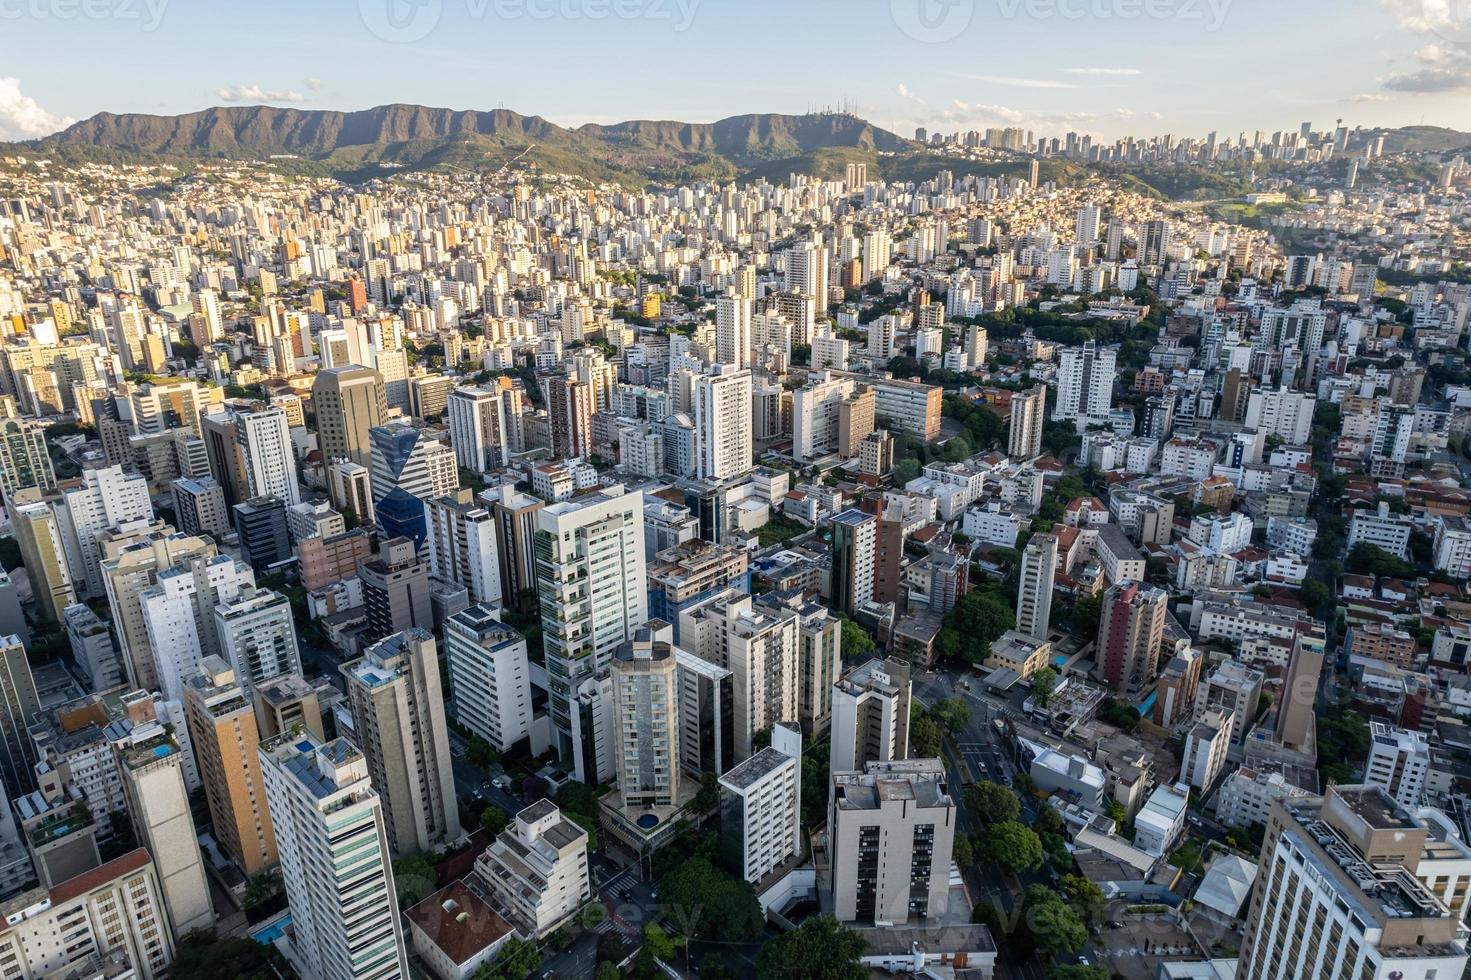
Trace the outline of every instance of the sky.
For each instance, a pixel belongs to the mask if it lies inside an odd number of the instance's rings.
[[[100,111],[178,114],[217,105],[257,104],[351,110],[397,101],[461,109],[507,108],[565,125],[650,118],[702,122],[747,112],[797,112],[844,103],[875,123],[907,136],[918,126],[943,132],[1015,125],[1058,137],[1071,130],[1103,138],[1292,130],[1309,121],[1317,128],[1427,124],[1471,130],[1471,0],[247,0],[0,0],[0,139],[39,138]]]

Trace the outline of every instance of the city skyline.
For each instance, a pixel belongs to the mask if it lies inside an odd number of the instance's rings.
[[[37,139],[102,111],[174,115],[218,105],[259,104],[348,111],[397,102],[482,110],[504,107],[571,127],[643,118],[701,122],[753,112],[798,113],[847,101],[866,119],[906,136],[920,126],[939,132],[1012,125],[1056,135],[1071,130],[1106,139],[1160,133],[1292,129],[1307,119],[1322,131],[1339,119],[1367,127],[1426,124],[1471,130],[1471,18],[1452,0],[1353,0],[1347,17],[1328,0],[1269,8],[1260,0],[892,0],[852,9],[828,3],[778,8],[763,0],[734,9],[705,0],[368,0],[289,10],[276,0],[258,6],[249,20],[225,19],[220,4],[187,9],[168,0],[98,0],[74,10],[65,0],[27,0],[0,6],[13,45],[0,81],[0,140]],[[816,36],[835,49],[859,51],[879,40],[885,52],[859,71],[810,57],[809,39]],[[225,32],[249,55],[242,65],[223,66],[213,45],[196,42]],[[634,45],[657,60],[631,72],[599,57]],[[132,53],[160,43],[171,50],[169,62],[136,73]],[[708,72],[711,51],[726,50],[734,38],[740,75]],[[553,54],[564,67],[548,74],[541,63]]]

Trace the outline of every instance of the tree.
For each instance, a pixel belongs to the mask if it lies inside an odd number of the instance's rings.
[[[15,538],[11,537],[0,538],[0,564],[7,572],[12,571],[20,566],[23,560],[20,547]]]
[[[874,652],[876,645],[871,635],[859,624],[845,617],[841,621],[841,627],[840,646],[843,657],[856,660],[866,657]]]
[[[620,980],[622,974],[616,965],[612,961],[604,960],[599,963],[597,971],[595,975],[595,980]]]
[[[912,704],[909,732],[909,747],[911,756],[921,758],[934,758],[940,755],[942,744],[940,730],[931,715],[917,704]]]
[[[1067,874],[1062,876],[1059,885],[1060,891],[1070,904],[1085,918],[1091,917],[1105,905],[1105,897],[1101,889],[1090,880],[1079,875]]]
[[[1331,601],[1332,597],[1331,591],[1327,585],[1315,579],[1309,579],[1303,583],[1300,593],[1300,598],[1309,611],[1316,611],[1321,609]]]
[[[960,657],[974,663],[979,663],[989,656],[992,643],[1015,624],[1015,613],[1004,597],[994,591],[977,589],[967,593],[945,617],[943,634],[948,630],[951,635],[938,639],[947,654]]]
[[[436,890],[436,876],[428,855],[423,852],[415,852],[392,861],[392,867],[400,908],[408,908]]]
[[[696,856],[682,863],[665,876],[661,885],[661,900],[684,916],[693,916],[686,925],[677,916],[673,921],[680,922],[694,934],[704,938],[728,942],[755,938],[761,931],[763,918],[759,902],[751,885],[743,880],[736,880],[717,867],[706,857]]]
[[[1034,831],[1014,821],[1005,821],[992,826],[987,833],[985,845],[989,857],[1011,872],[1018,874],[1034,871],[1042,866],[1044,850],[1040,839]]]
[[[980,782],[966,788],[963,795],[963,801],[967,810],[984,825],[991,826],[1017,820],[1020,815],[1020,802],[1016,793],[1010,788],[996,783]]]
[[[1044,886],[1035,884],[1027,887],[1023,897],[1024,921],[1037,950],[1050,956],[1066,953],[1074,953],[1083,947],[1088,937],[1087,929],[1077,912],[1056,893]]]
[[[1357,574],[1403,578],[1413,576],[1413,568],[1408,564],[1387,551],[1367,542],[1360,541],[1350,549],[1344,563],[1346,570]]]
[[[894,469],[892,478],[895,486],[901,487],[920,476],[922,468],[918,460],[911,458],[904,458],[897,463]]]
[[[1096,713],[1098,718],[1128,733],[1136,731],[1140,725],[1141,717],[1136,709],[1126,701],[1118,698],[1107,698]]]
[[[1049,703],[1058,683],[1058,674],[1055,669],[1048,667],[1036,672],[1033,676],[1031,688],[1031,694],[1033,699],[1039,707],[1045,708]]]
[[[559,809],[589,816],[595,816],[598,812],[598,793],[595,787],[576,781],[567,781],[556,794],[556,802]]]
[[[962,869],[971,865],[975,859],[974,849],[971,842],[971,838],[966,834],[957,832],[953,840],[952,851],[952,856],[957,865]]]
[[[212,931],[198,930],[188,934],[178,944],[173,961],[169,966],[169,975],[180,980],[216,980],[222,976],[242,980],[273,980],[288,975],[286,961],[275,947],[245,938],[218,938]]]
[[[808,919],[796,930],[785,934],[765,944],[758,957],[757,972],[759,980],[866,980],[870,971],[859,962],[868,944],[858,933],[841,926],[830,916],[817,916]]]
[[[953,736],[963,731],[969,722],[970,716],[970,711],[967,705],[958,698],[945,698],[937,702],[932,708],[930,713],[940,727],[948,734]]]
[[[493,836],[498,836],[505,829],[509,822],[509,817],[504,811],[493,805],[485,807],[480,816],[480,827]]]
[[[540,966],[540,954],[534,944],[512,936],[507,939],[491,962],[481,967],[473,976],[472,980],[524,980]]]

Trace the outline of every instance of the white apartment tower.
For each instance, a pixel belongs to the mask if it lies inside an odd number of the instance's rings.
[[[380,798],[370,779],[367,760],[349,741],[341,738],[325,744],[306,731],[288,732],[260,745],[261,767],[289,907],[292,914],[294,955],[316,976],[326,980],[406,980],[410,976],[397,903],[388,839]]]
[[[615,485],[537,510],[533,543],[549,685],[550,712],[561,759],[573,759],[572,703],[580,686],[609,664],[615,650],[633,638],[635,631],[649,619],[644,540],[643,495]]]
[[[1047,639],[1058,545],[1057,538],[1051,534],[1035,534],[1028,542],[1022,556],[1016,613],[1016,630],[1040,642]]]
[[[1394,728],[1379,721],[1370,721],[1371,744],[1364,777],[1365,784],[1380,787],[1401,805],[1410,809],[1418,808],[1423,801],[1426,777],[1430,764],[1430,751],[1428,740],[1420,732]]]
[[[1061,420],[1073,420],[1080,428],[1090,420],[1106,421],[1111,407],[1113,386],[1115,379],[1117,350],[1113,348],[1100,348],[1092,340],[1079,347],[1065,348],[1061,351],[1058,373],[1058,395],[1054,418]]]
[[[255,412],[237,415],[235,428],[251,497],[273,496],[285,501],[288,507],[298,504],[301,499],[287,413],[282,407],[272,407]]]
[[[449,677],[457,721],[499,750],[505,751],[530,733],[532,711],[527,645],[521,634],[501,622],[496,611],[484,605],[474,605],[448,618],[444,631]]]
[[[694,379],[693,392],[695,423],[698,436],[698,453],[697,476],[703,480],[723,481],[752,469],[751,376],[749,371],[721,364]]]

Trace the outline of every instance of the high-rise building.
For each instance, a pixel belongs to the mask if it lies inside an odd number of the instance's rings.
[[[860,771],[869,763],[904,759],[908,753],[908,738],[911,704],[911,669],[905,661],[893,658],[886,660],[872,660],[848,670],[833,686],[832,698],[833,703],[830,772]]]
[[[743,368],[750,367],[752,316],[752,304],[750,299],[740,296],[724,296],[716,299],[716,363]]]
[[[650,617],[672,624],[674,644],[680,645],[680,616],[683,611],[729,589],[749,593],[749,554],[745,549],[735,546],[715,545],[696,539],[658,553],[648,567],[648,596]]]
[[[1008,453],[1013,460],[1023,460],[1032,459],[1040,455],[1045,424],[1046,387],[1039,385],[1031,389],[1014,394],[1011,401],[1011,412],[1009,430]]]
[[[195,758],[206,793],[214,836],[223,851],[248,878],[276,864],[276,847],[260,770],[259,731],[250,693],[236,682],[233,670],[216,656],[203,659],[198,672],[186,679],[184,709]]]
[[[227,508],[250,498],[243,453],[238,436],[237,416],[233,412],[219,411],[201,417],[201,436],[204,443],[211,476],[218,482],[224,494]]]
[[[166,976],[175,952],[175,937],[171,931],[158,869],[145,848],[139,847],[104,864],[48,887],[35,887],[8,900],[6,926],[0,930],[0,963],[6,964],[6,976],[28,980],[45,977],[135,977],[139,980],[152,980]]]
[[[357,743],[363,748],[374,787],[381,793],[391,849],[397,856],[433,850],[455,842],[461,836],[436,646],[433,635],[420,628],[392,635],[369,648],[363,657],[342,665]]]
[[[25,491],[10,500],[9,508],[13,532],[20,549],[38,611],[49,621],[60,621],[64,610],[76,602],[79,579],[73,579],[72,568],[65,552],[59,513],[35,491]]]
[[[230,512],[223,489],[213,477],[203,477],[198,479],[182,478],[172,481],[170,487],[178,529],[183,533],[191,535],[206,533],[220,538],[231,532]]]
[[[631,809],[675,806],[679,799],[680,770],[679,731],[679,693],[675,648],[667,642],[655,641],[649,629],[639,629],[631,641],[620,646],[613,656],[611,666],[615,712],[615,759],[619,791],[624,807]]]
[[[1022,555],[1016,611],[1016,631],[1039,641],[1047,641],[1058,546],[1058,538],[1052,534],[1035,534],[1028,541]]]
[[[316,415],[320,449],[326,461],[335,462],[345,459],[366,467],[371,465],[370,429],[383,424],[387,408],[383,379],[375,370],[355,365],[331,368],[318,372],[313,383],[312,400]]]
[[[238,683],[250,688],[276,677],[301,673],[300,657],[291,605],[286,596],[270,590],[248,589],[241,591],[233,602],[214,606],[214,624],[219,644],[219,656],[231,666]]]
[[[373,526],[377,522],[372,490],[371,471],[366,467],[347,460],[331,465],[328,469],[328,490],[332,505],[357,526]]]
[[[533,544],[537,523],[536,513],[546,505],[544,501],[517,490],[513,483],[504,483],[481,492],[480,499],[490,506],[496,525],[497,566],[501,579],[501,596],[505,606],[522,613],[537,609],[536,580],[536,561]]]
[[[557,458],[586,458],[592,454],[592,417],[595,411],[595,393],[591,385],[569,378],[553,378],[547,384],[548,419],[550,424],[552,455]]]
[[[153,655],[160,691],[171,701],[183,700],[186,680],[196,673],[203,659],[221,654],[218,636],[214,628],[214,610],[217,605],[233,603],[243,591],[254,589],[255,577],[249,566],[237,562],[228,555],[194,555],[157,574],[155,583],[141,592],[138,598]]]
[[[756,884],[802,853],[800,825],[801,757],[802,732],[795,726],[779,724],[772,728],[772,744],[720,777],[722,838],[746,881]]]
[[[732,590],[716,596],[681,613],[681,635],[684,649],[733,673],[733,757],[740,762],[756,752],[756,736],[779,721],[795,721],[799,703],[799,667],[801,616],[790,608],[756,604],[750,595]]]
[[[532,711],[527,644],[521,634],[501,622],[496,611],[484,605],[475,605],[448,618],[444,630],[448,675],[458,722],[499,750],[506,751],[530,733]]]
[[[164,899],[176,939],[196,930],[211,928],[216,920],[191,811],[183,768],[185,761],[179,741],[158,721],[153,702],[145,692],[137,692],[124,702],[130,727],[126,734],[113,739],[129,815],[138,841],[148,849],[158,868]]]
[[[236,416],[235,430],[246,475],[246,487],[250,497],[275,496],[291,507],[301,502],[301,497],[287,414],[283,408],[274,407]]]
[[[425,500],[428,528],[430,574],[439,581],[452,582],[467,589],[472,603],[500,607],[502,598],[495,518],[490,509],[477,502],[471,489],[458,487],[452,494]]]
[[[1382,789],[1400,805],[1413,810],[1424,802],[1426,776],[1430,767],[1431,758],[1428,740],[1423,733],[1392,727],[1378,720],[1370,720],[1370,751],[1365,767],[1364,783]]]
[[[1080,427],[1089,421],[1106,422],[1112,406],[1112,394],[1116,371],[1117,348],[1101,347],[1091,340],[1080,347],[1063,348],[1059,356],[1057,401],[1053,418],[1059,420],[1072,420]]]
[[[1287,797],[1273,805],[1258,863],[1260,880],[1252,893],[1240,954],[1240,976],[1260,980],[1290,980],[1313,976],[1329,980],[1388,980],[1460,976],[1468,963],[1463,920],[1424,882],[1437,863],[1438,822],[1411,813],[1376,786],[1334,786],[1322,797]]]
[[[1324,663],[1326,648],[1326,638],[1321,627],[1315,624],[1313,628],[1299,633],[1293,638],[1293,648],[1278,707],[1276,736],[1285,747],[1298,751],[1305,751],[1311,742],[1319,680]]]
[[[734,764],[734,692],[732,672],[683,649],[675,648],[681,696],[679,713],[680,727],[680,761],[685,771],[693,775],[727,772]]]
[[[30,488],[49,490],[55,487],[56,479],[45,437],[45,428],[32,420],[20,418],[8,418],[0,422],[0,493],[9,504],[13,499],[13,495],[18,491]]]
[[[796,719],[805,733],[811,734],[824,732],[830,724],[833,707],[833,689],[841,671],[841,620],[815,598],[808,599],[800,589],[793,589],[785,592],[769,592],[755,598],[754,604],[757,609],[776,615],[795,614],[798,620],[798,653],[797,662],[798,694]]]
[[[403,422],[370,429],[374,507],[380,535],[384,537],[409,537],[420,547],[428,537],[424,501],[455,492],[459,484],[458,471],[453,450],[429,431]]]
[[[392,872],[390,850],[380,796],[372,782],[366,757],[345,738],[326,743],[304,732],[288,732],[260,745],[261,766],[288,904],[292,912],[293,950],[322,980],[406,980],[410,976]],[[352,861],[338,860],[338,854],[353,854]]]
[[[304,729],[320,739],[324,738],[321,711],[316,688],[297,674],[284,674],[254,686],[251,693],[260,733],[260,740],[264,741],[295,728]]]
[[[40,702],[24,645],[18,635],[0,636],[0,779],[8,799],[14,799],[31,791],[34,787],[33,768],[36,762],[35,749],[28,730],[35,716],[40,710]]]
[[[265,573],[290,560],[292,556],[285,501],[276,497],[254,497],[235,505],[233,509],[233,519],[243,557],[256,571]]]
[[[458,465],[478,474],[502,468],[510,463],[510,447],[507,434],[506,400],[501,389],[481,387],[457,388],[449,394],[446,406],[447,420]]]
[[[832,517],[831,605],[851,617],[862,606],[873,599],[876,559],[877,521],[875,517],[855,508],[844,511]]]
[[[644,551],[643,493],[613,485],[536,511],[537,527],[533,543],[548,676],[550,711],[562,760],[573,760],[572,701],[578,688],[610,663],[615,650],[632,639],[635,631],[649,619]]]
[[[158,575],[193,556],[212,557],[216,551],[210,539],[180,535],[160,524],[154,524],[136,533],[101,536],[106,539],[104,554],[114,554],[100,563],[104,588],[122,656],[121,660],[130,685],[147,690],[158,690],[160,686],[158,668],[143,612],[142,594],[157,582]]]
[[[1168,594],[1163,590],[1135,581],[1121,581],[1113,585],[1104,593],[1097,640],[1097,680],[1133,699],[1155,688],[1158,674],[1158,659],[1167,613]]]
[[[722,481],[750,470],[753,464],[751,414],[751,376],[749,371],[725,365],[715,365],[706,373],[695,378],[693,388],[694,413],[698,440],[697,478],[704,480]]]
[[[429,630],[434,626],[429,584],[428,564],[420,560],[413,542],[407,538],[393,538],[381,542],[378,556],[361,564],[359,573],[368,620],[367,638],[374,641],[415,628]]]
[[[830,774],[829,837],[832,854],[851,856],[834,862],[831,881],[833,915],[840,921],[888,926],[942,919],[948,908],[949,876],[957,811],[942,761],[936,758],[869,762],[862,771],[836,772]]]
[[[140,475],[125,473],[119,465],[102,469],[86,470],[77,483],[61,488],[60,499],[54,506],[57,522],[72,581],[79,586],[85,585],[85,597],[94,598],[105,594],[100,565],[101,559],[97,538],[98,533],[111,527],[152,520],[154,516],[147,479]]]
[[[123,684],[122,667],[109,629],[89,606],[82,604],[75,604],[64,609],[63,617],[73,661],[83,674],[89,691],[101,692]]]

